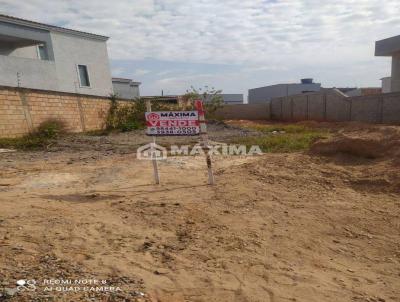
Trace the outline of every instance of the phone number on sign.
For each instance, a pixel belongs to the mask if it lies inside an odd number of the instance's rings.
[[[149,135],[195,135],[199,134],[199,127],[149,127],[147,133]]]

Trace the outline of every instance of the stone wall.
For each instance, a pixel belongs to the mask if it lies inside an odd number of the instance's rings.
[[[68,131],[75,132],[87,131],[101,129],[105,124],[105,119],[110,106],[110,102],[109,98],[77,94],[55,92],[22,88],[0,87],[0,137],[14,137],[21,136],[35,130],[43,121],[54,118],[62,121],[66,124]],[[127,101],[120,101],[119,102],[124,103]]]

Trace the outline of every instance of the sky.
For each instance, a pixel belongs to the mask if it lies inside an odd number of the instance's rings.
[[[221,1],[211,0],[70,0],[66,1],[52,0],[0,0],[0,13],[45,23],[109,36],[108,47],[113,76],[130,78],[143,83],[140,87],[142,95],[177,94],[183,93],[192,86],[196,88],[208,86],[220,89],[225,93],[243,93],[246,99],[248,89],[273,84],[298,82],[302,78],[313,78],[324,87],[359,87],[380,86],[380,78],[390,75],[390,57],[374,57],[374,41],[400,34],[400,0],[392,0],[225,0]]]

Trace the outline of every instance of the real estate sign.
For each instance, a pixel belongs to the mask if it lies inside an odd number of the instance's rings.
[[[147,135],[156,136],[191,136],[200,134],[199,117],[198,111],[155,111],[151,112],[146,112],[145,114],[147,129]]]

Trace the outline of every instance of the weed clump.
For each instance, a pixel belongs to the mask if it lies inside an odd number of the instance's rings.
[[[246,137],[236,139],[231,143],[239,144],[243,144],[247,146],[258,145],[263,152],[282,152],[286,153],[291,152],[304,151],[309,150],[312,144],[318,140],[329,136],[329,133],[325,130],[316,128],[312,128],[302,125],[254,125],[246,127],[261,132],[263,135],[258,136]]]
[[[19,150],[33,150],[45,148],[54,142],[58,138],[67,133],[65,124],[61,121],[56,119],[48,119],[40,124],[37,129],[33,132],[21,137],[13,138],[0,138],[0,148],[11,148]]]
[[[109,132],[112,131],[119,131],[123,132],[135,130],[140,129],[144,129],[146,124],[145,121],[146,104],[146,100],[142,98],[135,99],[131,102],[118,102],[115,96],[110,97],[111,102],[111,106],[108,113],[106,120],[106,125],[105,130]],[[161,111],[178,110],[178,104],[172,104],[164,103],[155,99],[151,101],[152,111]]]

